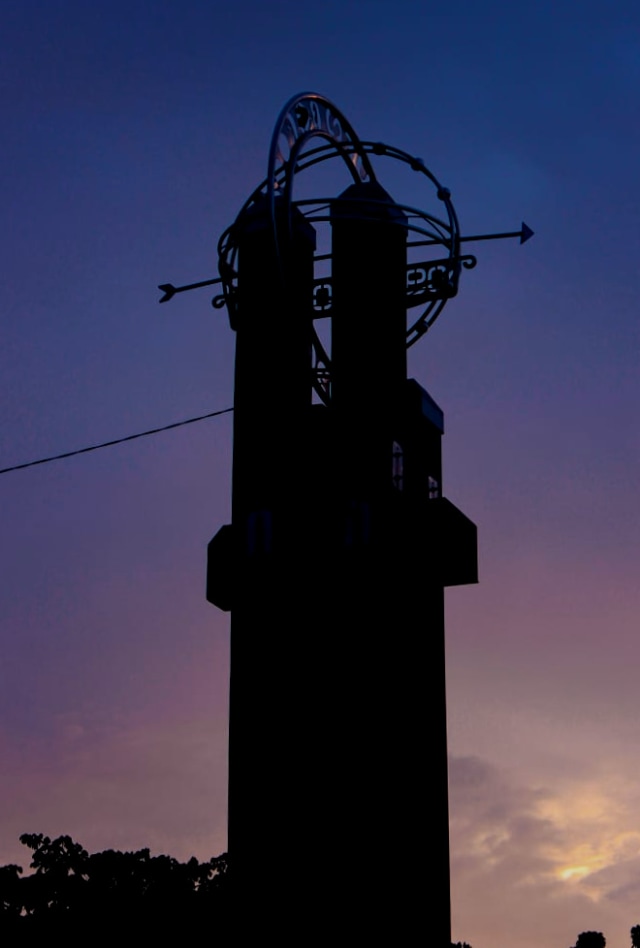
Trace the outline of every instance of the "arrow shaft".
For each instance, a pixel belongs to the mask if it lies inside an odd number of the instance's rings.
[[[476,235],[468,236],[460,238],[461,242],[500,239],[522,237],[522,231],[515,232],[506,232],[494,234]]]
[[[501,239],[519,238],[521,244],[527,242],[535,233],[523,222],[520,231],[464,236],[459,238],[459,243]],[[434,239],[429,239],[421,241],[415,241],[409,242],[407,246],[427,246],[444,244],[444,240]]]
[[[222,278],[217,278],[208,280],[195,283],[174,288],[173,292],[178,293],[186,291],[211,285],[222,282]]]
[[[475,235],[467,236],[459,238],[460,242],[472,242],[484,240],[489,240],[522,237],[522,231],[515,232],[507,232],[495,234]],[[440,245],[444,242],[441,240],[432,239],[421,241],[410,241],[407,246],[415,247],[416,246],[423,246]]]

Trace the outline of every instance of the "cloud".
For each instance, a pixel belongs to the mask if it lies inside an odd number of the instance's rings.
[[[548,792],[520,786],[509,780],[506,773],[488,762],[477,757],[453,757],[450,762],[450,797],[452,850],[456,857],[465,861],[468,871],[484,873],[489,869],[498,877],[508,874],[509,884],[513,887],[531,880],[533,871],[538,882],[546,881],[553,872],[554,863],[549,854],[552,849],[560,844],[558,826],[540,813],[542,805],[549,800]]]
[[[604,931],[610,944],[628,941],[628,930],[636,920],[640,887],[640,835],[635,822],[636,803],[634,787],[619,778],[608,783],[597,774],[562,784],[558,790],[524,784],[510,772],[476,756],[453,757],[450,762],[450,792],[454,937],[467,940],[476,948],[515,944],[522,948],[537,948],[544,944],[562,946],[573,944],[578,933],[587,929]]]

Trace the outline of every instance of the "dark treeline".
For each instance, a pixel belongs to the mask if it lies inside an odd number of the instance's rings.
[[[215,931],[217,944],[226,943],[227,901],[227,860],[225,854],[202,863],[194,858],[185,863],[164,855],[151,856],[148,849],[132,852],[107,851],[91,854],[67,835],[52,839],[41,834],[23,834],[19,840],[32,850],[31,873],[24,876],[20,865],[0,866],[0,945],[34,945],[41,935],[52,940],[59,936],[65,945],[107,943],[112,938],[119,944],[150,943],[157,938],[164,941],[175,932],[182,944],[185,936],[208,930]]]
[[[127,852],[109,850],[91,854],[67,835],[52,839],[41,834],[23,834],[19,840],[32,851],[31,873],[24,875],[21,867],[13,864],[0,867],[0,945],[37,945],[44,939],[63,938],[65,947],[117,940],[120,945],[165,941],[175,935],[183,944],[185,938],[210,932],[216,945],[228,945],[228,863],[226,853],[201,863],[194,857],[184,863],[165,855],[151,856],[149,849]],[[574,948],[606,948],[606,940],[602,932],[586,931],[578,935]],[[640,924],[631,928],[631,948],[640,948]],[[456,942],[450,948],[472,948],[465,942]]]

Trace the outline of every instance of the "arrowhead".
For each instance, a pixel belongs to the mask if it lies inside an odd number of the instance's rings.
[[[523,221],[522,226],[520,234],[520,244],[523,244],[529,240],[534,234],[533,230],[528,227]]]
[[[159,301],[161,303],[170,300],[176,291],[176,288],[171,284],[163,284],[157,286],[164,294]]]

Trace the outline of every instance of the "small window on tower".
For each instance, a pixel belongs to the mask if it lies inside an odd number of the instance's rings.
[[[429,475],[428,480],[428,499],[435,499],[440,497],[440,485],[437,479]]]
[[[392,484],[395,489],[402,491],[404,486],[404,453],[401,445],[394,440],[392,450]]]

